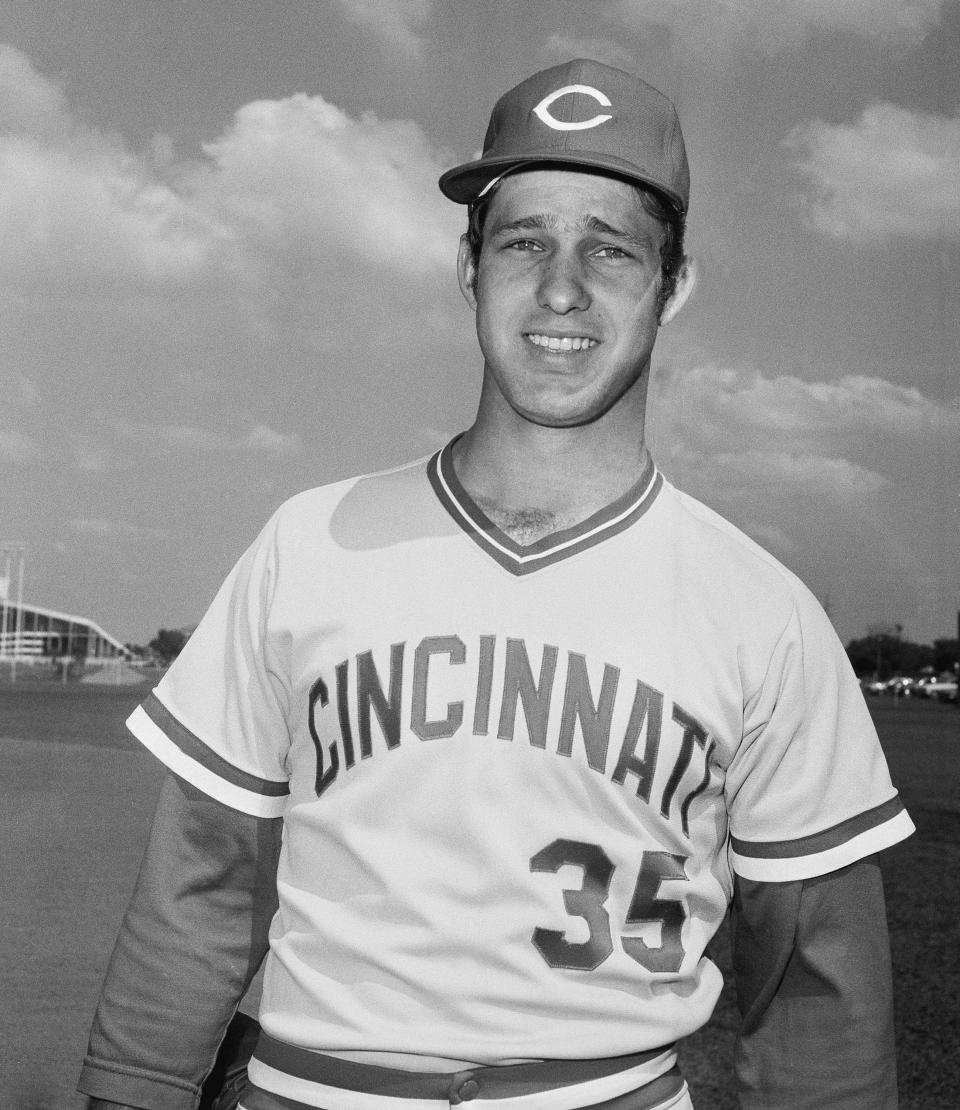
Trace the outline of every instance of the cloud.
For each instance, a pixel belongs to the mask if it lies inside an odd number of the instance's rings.
[[[124,457],[117,452],[112,447],[96,442],[92,436],[74,434],[71,438],[74,468],[82,473],[98,474],[106,473],[124,465]]]
[[[337,5],[348,19],[359,26],[372,31],[388,45],[406,56],[418,57],[423,51],[424,43],[419,31],[427,25],[433,13],[433,0],[336,0]]]
[[[284,435],[266,426],[257,424],[244,439],[242,446],[245,450],[278,455],[294,456],[302,453],[303,445],[299,435]]]
[[[603,37],[575,37],[558,33],[553,33],[547,37],[543,47],[543,55],[555,65],[577,57],[585,57],[595,59],[630,72],[636,71],[637,61],[637,54],[630,44]]]
[[[865,375],[845,375],[834,381],[806,381],[791,375],[768,377],[756,368],[728,367],[705,364],[685,373],[669,372],[656,387],[670,392],[670,404],[684,411],[697,413],[703,418],[696,434],[709,440],[734,435],[739,443],[768,443],[774,435],[779,446],[805,450],[811,443],[843,445],[897,439],[915,445],[937,439],[960,438],[960,408],[942,404],[922,394],[919,390]]]
[[[753,538],[770,552],[775,551],[785,556],[797,550],[797,543],[781,529],[770,525],[757,524],[753,530]]]
[[[248,430],[229,434],[198,426],[182,424],[153,424],[114,419],[109,424],[110,431],[125,447],[103,441],[102,431],[98,434],[71,429],[64,445],[58,446],[55,441],[42,451],[37,439],[15,430],[0,431],[0,460],[16,464],[34,463],[46,457],[56,462],[65,453],[76,471],[94,474],[107,473],[130,465],[132,455],[155,454],[167,456],[183,453],[247,455],[253,457],[294,458],[303,453],[304,446],[300,435],[282,433],[264,424],[254,424]]]
[[[61,88],[37,72],[28,58],[10,45],[0,45],[0,179],[4,200],[0,213],[0,280],[19,293],[39,284],[60,292],[125,289],[194,281],[211,259],[212,252],[229,232],[153,171],[151,158],[142,158],[126,150],[119,141],[73,120]]]
[[[17,464],[30,462],[40,457],[40,449],[36,442],[31,438],[18,431],[12,430],[0,430],[0,461],[4,461]]]
[[[832,125],[818,119],[798,126],[786,137],[785,146],[796,155],[798,169],[811,189],[803,204],[810,221],[823,233],[838,238],[876,240],[899,236],[921,239],[937,238],[960,239],[960,116],[948,117],[910,111],[887,102],[870,105],[855,123]]]
[[[773,448],[711,454],[710,463],[728,488],[773,491],[780,497],[793,495],[828,500],[838,506],[848,507],[858,504],[870,504],[893,484],[889,478],[847,458],[778,450]]]
[[[8,135],[0,136],[0,179],[5,199],[0,216],[0,279],[19,289],[40,285],[57,292],[104,290],[155,287],[170,283],[181,286],[199,277],[222,232],[169,186],[153,178],[143,162],[106,142],[70,139],[54,146],[37,136]]]
[[[240,109],[227,133],[203,147],[213,166],[191,183],[199,204],[228,223],[255,253],[283,251],[285,259],[308,252],[319,264],[334,251],[346,251],[349,259],[416,277],[450,266],[461,228],[462,213],[439,200],[436,181],[450,159],[437,153],[416,123],[400,120],[381,120],[369,113],[356,120],[321,97],[298,94],[282,100],[252,102]]]
[[[797,0],[787,5],[771,5],[763,0],[753,0],[757,12],[762,12],[773,28],[779,18],[782,27],[792,28],[794,20],[808,28],[828,31],[847,30],[866,38],[877,38],[893,42],[912,43],[923,37],[939,23],[948,0],[846,0],[840,3],[835,0]]]
[[[40,391],[36,383],[29,376],[17,372],[13,379],[12,385],[14,398],[20,402],[26,408],[36,408],[40,400]]]
[[[67,100],[61,88],[38,73],[27,56],[12,46],[0,43],[0,132],[8,133],[47,134],[64,134],[69,126]]]
[[[113,431],[122,439],[136,443],[139,450],[150,450],[165,454],[189,451],[204,453],[243,453],[282,456],[296,456],[302,452],[303,446],[300,436],[283,434],[265,425],[256,424],[247,432],[232,435],[193,425],[173,424],[152,424],[118,420],[112,422]]]
[[[897,44],[910,44],[919,41],[939,22],[947,0],[843,0],[792,0],[788,3],[772,3],[768,0],[623,0],[613,9],[616,16],[630,25],[641,28],[666,27],[680,40],[685,50],[709,58],[721,50],[754,43],[769,54],[801,45],[811,32],[844,32]]]
[[[687,371],[669,366],[652,379],[650,438],[655,457],[680,486],[718,510],[793,565],[827,565],[830,556],[820,550],[826,536],[866,567],[882,564],[891,575],[903,573],[903,550],[913,548],[916,574],[943,575],[943,555],[935,550],[936,529],[917,534],[918,506],[922,507],[919,519],[954,510],[955,491],[944,486],[944,476],[960,473],[960,403],[943,404],[913,389],[868,376],[845,376],[834,382],[808,382],[789,375],[769,376],[755,369],[723,367],[706,364]],[[870,554],[855,555],[858,544],[870,546]],[[837,578],[848,571],[838,564]]]
[[[168,538],[169,532],[165,529],[139,526],[126,521],[118,521],[96,518],[74,518],[69,523],[69,529],[76,535],[98,539],[155,542]]]
[[[448,398],[467,391],[455,369],[475,353],[469,314],[457,291],[454,263],[465,212],[441,196],[436,178],[454,160],[433,145],[412,121],[351,114],[318,96],[296,95],[246,104],[187,162],[161,137],[136,152],[120,136],[102,134],[73,115],[61,92],[16,51],[6,50],[0,92],[7,111],[0,132],[0,291],[4,298],[5,409],[0,425],[0,467],[17,473],[11,498],[29,518],[55,518],[54,504],[69,503],[67,515],[101,517],[101,491],[149,481],[153,496],[161,496],[192,467],[212,468],[244,498],[247,525],[304,475],[331,477],[403,459],[421,422],[449,420]]]
[[[109,424],[110,431],[125,447],[104,441],[102,433],[80,432],[72,428],[61,446],[54,439],[43,452],[37,439],[18,431],[0,429],[0,461],[18,464],[37,462],[45,457],[55,462],[65,456],[78,472],[96,474],[107,473],[130,465],[132,455],[157,454],[164,456],[183,453],[247,455],[253,457],[294,458],[303,453],[304,445],[300,435],[282,433],[264,424],[254,424],[248,430],[229,434],[198,426],[182,424],[153,424],[114,419]]]
[[[0,214],[0,281],[18,292],[37,287],[61,296],[177,296],[206,290],[239,303],[254,292],[268,305],[280,280],[298,280],[315,297],[318,284],[370,266],[385,268],[391,276],[421,279],[451,264],[463,214],[440,198],[435,181],[450,159],[433,148],[417,123],[365,115],[357,120],[321,97],[298,94],[284,99],[255,101],[239,109],[226,131],[203,147],[204,157],[188,164],[171,163],[170,144],[156,139],[145,153],[131,152],[118,137],[105,136],[71,118],[60,88],[37,73],[28,59],[10,46],[0,49],[0,184],[5,199]],[[383,9],[413,20],[421,4]]]

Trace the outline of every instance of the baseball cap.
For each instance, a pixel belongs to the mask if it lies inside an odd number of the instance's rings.
[[[479,198],[507,172],[543,163],[589,167],[640,183],[663,195],[672,206],[686,213],[689,196],[689,169],[678,116],[669,98],[632,74],[589,59],[576,59],[534,74],[502,96],[493,109],[480,158],[446,171],[439,180],[440,190],[452,201],[467,204]]]

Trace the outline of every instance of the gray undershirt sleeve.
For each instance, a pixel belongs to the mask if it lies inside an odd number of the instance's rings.
[[[163,784],[139,877],[119,934],[104,983],[78,1088],[92,1097],[151,1110],[192,1110],[238,1002],[266,954],[269,925],[276,908],[276,871],[283,819],[258,818],[226,807],[169,773]]]
[[[742,1024],[735,1062],[742,1110],[895,1110],[898,1105],[889,945],[881,874],[875,856],[829,874],[797,882],[767,883],[736,879],[733,913],[734,966]]]

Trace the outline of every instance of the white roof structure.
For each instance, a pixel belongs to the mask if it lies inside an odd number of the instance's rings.
[[[52,641],[57,655],[77,655],[76,648],[83,646],[83,654],[88,658],[133,658],[130,650],[91,619],[24,602],[19,608],[16,602],[0,600],[0,656],[35,656],[49,654]]]

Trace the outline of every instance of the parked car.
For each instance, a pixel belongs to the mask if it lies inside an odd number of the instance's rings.
[[[911,697],[915,686],[915,681],[912,677],[906,676],[895,676],[886,683],[885,692],[896,696]]]
[[[933,697],[928,688],[938,680],[935,674],[923,674],[917,681],[914,691],[915,695],[921,697]]]
[[[924,696],[941,701],[954,702],[958,700],[958,681],[957,676],[949,672],[945,672],[939,676],[923,683],[922,687]]]
[[[874,695],[881,694],[886,688],[887,684],[886,680],[870,679],[865,679],[861,681],[861,686],[864,693]]]

